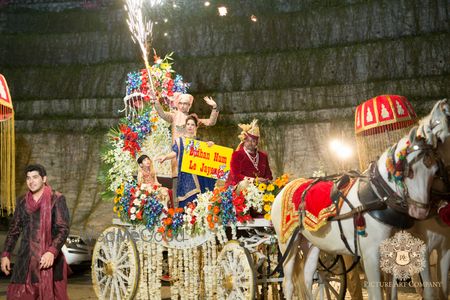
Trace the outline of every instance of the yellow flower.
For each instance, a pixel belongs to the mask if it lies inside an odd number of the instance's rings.
[[[121,205],[119,208],[119,211],[123,211],[123,207]]]
[[[265,201],[273,202],[275,198],[276,197],[272,194],[268,194],[267,196],[267,200]]]
[[[160,66],[161,69],[164,70],[168,69],[170,66],[168,63],[161,63]]]
[[[282,187],[282,182],[278,177],[274,182],[274,183],[278,188]]]
[[[269,184],[267,187],[267,191],[271,192],[271,190],[272,192],[275,188],[273,184]]]
[[[116,189],[116,194],[121,195],[119,196],[123,195],[124,190],[124,186],[122,183],[120,187]]]
[[[120,212],[117,213],[118,217],[120,217],[121,216]]]
[[[269,201],[268,198],[269,194],[264,194],[262,199],[263,199],[264,202],[268,202]]]
[[[264,209],[266,212],[270,212],[271,210],[271,205],[269,204],[265,204],[264,207]]]
[[[152,125],[151,127],[154,132],[157,128],[157,126],[156,125]]]
[[[264,217],[265,219],[270,221],[271,220],[271,216],[270,213],[268,213],[264,215]]]
[[[114,202],[115,204],[118,203],[121,198],[117,196],[114,198]]]
[[[117,206],[114,206],[113,209],[114,212],[117,212],[117,208],[118,210]]]
[[[258,187],[259,191],[263,191],[262,192],[266,190],[267,185],[264,183],[260,183]]]

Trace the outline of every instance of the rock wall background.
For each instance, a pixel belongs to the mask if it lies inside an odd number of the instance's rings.
[[[201,99],[206,95],[214,96],[222,110],[217,125],[201,131],[201,136],[235,148],[237,144],[237,123],[259,118],[262,124],[262,148],[270,154],[271,164],[276,175],[287,172],[295,176],[309,176],[320,168],[331,174],[342,168],[328,148],[328,141],[333,137],[340,137],[353,144],[353,108],[361,102],[380,94],[399,94],[408,97],[420,115],[424,115],[435,101],[450,96],[450,65],[449,2],[445,0],[410,0],[382,1],[334,0],[320,1],[308,0],[222,1],[229,9],[228,17],[217,17],[215,3],[206,9],[201,1],[185,1],[168,2],[159,12],[170,20],[166,23],[159,17],[154,29],[154,46],[160,56],[174,50],[175,70],[192,84],[190,91],[197,99],[192,110],[202,116],[209,115],[209,109]],[[52,185],[66,195],[72,215],[72,232],[100,231],[112,221],[112,203],[100,201],[101,186],[96,181],[100,165],[99,154],[107,129],[117,123],[125,90],[126,73],[143,67],[137,47],[132,42],[126,25],[122,2],[113,0],[89,1],[10,0],[0,2],[0,71],[8,80],[16,111],[18,195],[25,190],[20,170],[29,162],[40,162],[48,168]],[[357,168],[356,157],[345,166]],[[251,22],[248,17],[253,14],[257,16],[258,22]]]

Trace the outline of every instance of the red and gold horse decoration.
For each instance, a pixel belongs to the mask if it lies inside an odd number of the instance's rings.
[[[376,160],[377,155],[383,152],[386,148],[394,143],[404,136],[416,122],[417,116],[409,101],[404,96],[394,95],[380,95],[366,101],[356,107],[355,118],[355,130],[360,166],[360,170],[365,170],[368,166],[370,162]]]

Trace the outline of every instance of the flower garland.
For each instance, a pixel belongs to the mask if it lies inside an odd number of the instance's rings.
[[[263,203],[264,218],[267,220],[271,220],[271,213],[272,205],[277,195],[281,190],[289,181],[289,177],[287,174],[283,174],[283,175],[275,179],[273,183],[267,183],[269,184],[261,183],[258,186],[258,190],[264,193],[262,197]]]
[[[198,195],[197,199],[190,203],[184,208],[166,208],[162,202],[163,196],[157,185],[150,189],[141,187],[133,180],[122,184],[116,191],[113,210],[122,221],[137,225],[143,225],[150,230],[157,230],[164,239],[169,239],[183,232],[192,236],[205,233],[207,230],[215,232],[220,243],[227,242],[225,227],[231,226],[233,237],[236,233],[236,223],[254,220],[250,208],[259,213],[264,212],[264,219],[271,220],[271,207],[276,196],[290,179],[285,173],[271,183],[259,183],[255,181],[237,194],[233,185],[222,187]]]
[[[162,59],[155,54],[154,57],[154,64],[149,68],[153,84],[153,90],[156,92],[154,96],[152,90],[149,86],[149,78],[147,69],[131,72],[127,74],[126,87],[126,94],[130,95],[136,92],[142,93],[144,96],[144,104],[149,103],[151,99],[163,99],[165,105],[166,105],[170,108],[174,108],[174,104],[169,100],[174,94],[175,92],[186,93],[190,85],[189,83],[184,83],[182,75],[176,74],[174,79],[173,77],[174,71],[172,67],[173,62],[171,62],[173,53],[168,54]]]
[[[152,158],[171,151],[171,135],[168,124],[160,118],[155,110],[148,108],[135,118],[125,118],[121,120],[117,129],[111,129],[108,135],[108,142],[102,152],[101,158],[105,165],[101,170],[104,174],[99,177],[112,193],[125,182],[133,180],[133,175],[137,174],[138,165],[136,161],[136,157],[141,154],[145,154]],[[158,166],[158,175],[167,175],[171,173],[169,161]]]
[[[181,230],[183,226],[184,218],[184,208],[170,208],[167,210],[163,210],[166,216],[161,219],[162,225],[158,228],[158,232],[162,234],[163,238],[167,238],[171,239],[173,236],[177,236]]]
[[[403,188],[404,174],[405,167],[407,163],[406,157],[408,153],[409,142],[406,147],[400,150],[397,154],[397,162],[395,162],[395,155],[396,145],[390,148],[387,153],[386,165],[386,169],[388,173],[388,179],[391,183],[393,181],[394,183]]]

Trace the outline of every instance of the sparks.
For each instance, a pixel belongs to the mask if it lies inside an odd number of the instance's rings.
[[[150,66],[148,58],[149,50],[151,47],[152,37],[153,39],[152,33],[154,22],[151,20],[147,20],[143,15],[143,0],[125,0],[125,10],[127,11],[128,17],[126,21],[128,25],[131,35],[133,42],[138,44],[142,53],[142,57],[144,61],[148,74],[150,74]],[[163,0],[146,0],[149,4],[151,8],[156,6],[162,4]],[[150,86],[150,87],[155,95],[154,90],[152,79],[149,75]]]

